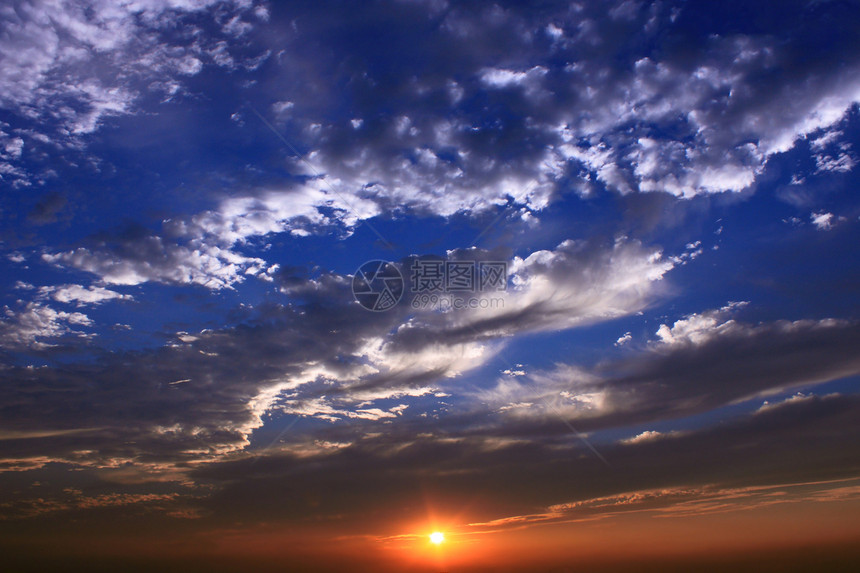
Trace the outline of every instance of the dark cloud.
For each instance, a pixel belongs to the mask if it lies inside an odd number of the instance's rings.
[[[571,434],[559,442],[526,435],[522,441],[495,441],[486,437],[449,434],[427,422],[424,433],[388,426],[383,434],[340,432],[342,440],[350,440],[348,447],[320,451],[309,459],[287,453],[207,465],[195,473],[197,479],[221,484],[224,488],[205,503],[221,519],[267,519],[306,520],[337,516],[344,526],[372,522],[383,532],[391,524],[426,519],[423,499],[432,498],[436,512],[459,514],[462,520],[488,521],[528,514],[551,513],[554,519],[671,508],[681,501],[701,498],[708,490],[773,486],[776,491],[801,482],[858,478],[860,454],[856,447],[858,401],[855,396],[829,396],[790,401],[753,414],[741,416],[723,424],[678,436],[632,444],[604,444],[602,450],[612,466],[601,465]],[[662,490],[645,495],[642,502],[625,504],[599,500],[608,496],[633,497],[650,490]],[[746,500],[726,500],[726,507],[742,508]],[[821,484],[811,489],[827,491],[842,484]]]
[[[481,522],[549,512],[554,519],[640,509],[665,510],[723,489],[856,477],[860,456],[849,447],[859,405],[855,396],[800,395],[712,427],[668,433],[648,432],[622,442],[597,442],[609,465],[602,464],[560,420],[566,417],[583,430],[622,428],[699,413],[761,394],[857,374],[860,368],[852,351],[859,333],[855,324],[835,322],[787,322],[752,326],[726,319],[726,311],[693,315],[661,330],[661,339],[638,356],[596,368],[597,376],[568,368],[533,377],[532,387],[501,395],[505,403],[531,400],[535,406],[497,411],[498,398],[482,411],[457,408],[442,418],[365,416],[287,436],[277,445],[254,456],[240,453],[263,411],[253,405],[273,380],[285,380],[285,398],[275,402],[296,408],[330,394],[334,410],[313,405],[306,415],[361,413],[361,406],[338,411],[364,392],[437,382],[447,371],[429,366],[390,377],[382,373],[336,388],[314,383],[295,388],[288,381],[314,378],[305,372],[309,363],[324,367],[328,377],[353,376],[357,366],[341,359],[356,355],[364,339],[390,330],[398,321],[351,305],[310,304],[295,308],[269,308],[258,321],[220,332],[201,333],[169,349],[114,358],[100,365],[44,369],[6,369],[3,400],[7,434],[0,443],[6,466],[37,467],[51,461],[96,468],[108,477],[121,459],[132,482],[181,481],[190,476],[194,483],[216,485],[216,493],[159,500],[162,513],[190,507],[213,517],[215,523],[249,519],[316,520],[337,515],[344,528],[363,520],[384,529],[394,507],[402,519],[423,517],[422,498],[437,496],[440,512],[467,506],[468,521]],[[658,488],[694,488],[674,493],[647,494],[644,500],[608,510],[599,499]],[[57,508],[45,505],[44,512],[82,510],[79,498]],[[568,392],[553,410],[540,407],[542,398]],[[583,395],[605,392],[603,400],[584,400]],[[333,329],[351,334],[332,341]],[[323,288],[343,288],[342,280]]]
[[[116,456],[134,460],[141,456],[169,462],[241,449],[268,409],[282,407],[302,415],[331,417],[395,415],[357,404],[400,396],[421,396],[432,392],[439,380],[455,377],[488,361],[506,337],[523,332],[580,326],[635,312],[657,295],[655,283],[673,266],[658,253],[635,242],[619,241],[612,245],[566,242],[553,251],[541,251],[509,263],[510,290],[472,295],[482,299],[497,295],[504,306],[462,310],[413,307],[414,292],[388,313],[371,313],[354,302],[349,277],[324,272],[313,279],[290,270],[275,276],[291,303],[263,305],[236,328],[177,334],[171,345],[155,350],[109,356],[91,364],[6,369],[3,404],[7,404],[6,428],[23,431],[50,426],[59,430],[104,426],[112,446],[100,443],[94,464]],[[181,271],[175,260],[158,261],[146,254],[161,244],[145,231],[126,238],[119,248],[135,257],[146,272]],[[494,253],[474,250],[452,255],[454,260],[491,258]],[[58,455],[68,444],[63,448],[41,450],[34,441],[29,447],[40,455]],[[76,296],[90,298],[102,292],[78,288]],[[94,263],[113,264],[109,259],[93,258]],[[70,330],[58,323],[56,335]],[[21,343],[50,333],[35,333]],[[69,320],[81,314],[55,316]],[[404,269],[415,260],[406,259]]]
[[[174,344],[160,349],[109,356],[94,363],[36,368],[5,367],[2,373],[4,383],[1,389],[4,430],[22,432],[46,429],[72,433],[0,445],[4,458],[15,459],[26,455],[43,456],[86,465],[110,464],[112,459],[124,459],[130,462],[173,462],[209,456],[243,447],[265,410],[265,402],[254,408],[253,401],[266,388],[288,383],[309,365],[317,362],[337,371],[340,358],[355,353],[363,336],[378,329],[390,329],[391,317],[368,313],[356,305],[340,304],[336,308],[310,305],[299,309],[277,306],[263,308],[258,318],[233,329],[189,335],[180,334]],[[331,331],[348,334],[333,341]],[[91,427],[99,431],[74,433]]]
[[[33,208],[28,217],[28,221],[38,225],[44,225],[55,221],[58,215],[66,205],[67,200],[64,195],[57,193],[47,193]]]
[[[501,434],[540,431],[553,426],[562,431],[557,419],[568,419],[583,431],[632,426],[638,424],[684,418],[757,397],[767,396],[860,374],[860,364],[855,351],[860,335],[858,324],[831,320],[784,322],[755,325],[742,324],[726,318],[725,311],[693,315],[659,331],[665,337],[662,342],[652,343],[648,350],[622,360],[604,362],[590,372],[572,365],[561,365],[554,371],[531,374],[523,384],[515,378],[503,378],[494,389],[477,392],[476,399],[506,413],[508,420]]]

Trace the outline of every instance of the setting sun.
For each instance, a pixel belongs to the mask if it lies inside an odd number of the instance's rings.
[[[429,535],[429,537],[431,542],[438,545],[444,542],[445,538],[444,534],[440,532],[434,532]]]

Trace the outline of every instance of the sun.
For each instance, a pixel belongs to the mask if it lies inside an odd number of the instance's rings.
[[[438,545],[445,541],[445,537],[443,533],[438,531],[430,534],[429,538],[432,543]]]

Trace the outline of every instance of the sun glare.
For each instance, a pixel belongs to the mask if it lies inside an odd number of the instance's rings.
[[[438,545],[444,542],[445,538],[443,533],[441,532],[434,532],[429,535],[430,541],[434,544]]]

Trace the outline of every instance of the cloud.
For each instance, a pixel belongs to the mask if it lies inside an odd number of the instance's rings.
[[[4,511],[4,520],[18,520],[22,518],[34,518],[56,513],[67,514],[72,512],[121,507],[126,511],[144,510],[153,511],[164,511],[175,507],[180,494],[176,493],[105,493],[93,495],[85,495],[82,491],[71,488],[67,488],[54,499],[44,499],[14,500],[0,504]]]
[[[219,485],[219,491],[203,504],[218,516],[297,519],[307,510],[311,498],[315,516],[336,515],[347,524],[373,529],[366,516],[379,515],[374,522],[382,532],[393,514],[404,520],[426,520],[424,505],[409,503],[424,491],[432,491],[436,511],[443,515],[451,511],[467,523],[461,532],[520,527],[539,522],[607,518],[631,512],[647,512],[654,517],[738,511],[775,503],[821,502],[857,498],[857,474],[844,462],[859,455],[855,442],[837,438],[858,435],[858,397],[838,395],[789,404],[786,409],[738,416],[715,425],[658,439],[644,439],[600,446],[612,468],[600,464],[569,435],[526,433],[501,441],[485,434],[464,432],[454,424],[388,426],[384,432],[368,432],[345,441],[345,430],[332,427],[317,440],[349,445],[310,451],[300,443],[258,458],[234,459],[197,468],[195,479]],[[576,462],[576,472],[570,472],[571,456]],[[469,498],[472,502],[465,510],[462,503]],[[476,502],[475,487],[483,493]],[[322,492],[337,492],[336,499]],[[485,426],[486,418],[473,421]]]
[[[718,310],[714,310],[690,315],[677,321],[670,327],[664,324],[659,327],[656,334],[661,343],[668,345],[701,345],[714,337],[729,334],[733,331],[743,330],[743,326],[728,318],[734,311],[749,304],[748,302],[732,302]]]
[[[857,164],[856,156],[852,152],[850,143],[838,140],[844,136],[843,130],[835,129],[821,130],[823,133],[809,142],[817,168],[816,173],[828,172],[843,173],[850,172]]]
[[[340,382],[340,388],[321,388],[305,399],[300,390],[285,399],[286,411],[333,420],[344,416],[343,406],[366,400],[382,400],[405,396],[421,396],[432,393],[439,382],[457,377],[486,363],[502,350],[508,338],[523,333],[581,327],[634,313],[647,305],[660,294],[659,283],[673,265],[664,260],[659,250],[646,248],[637,242],[621,239],[609,245],[566,241],[553,250],[538,251],[523,259],[514,259],[509,266],[511,286],[509,291],[474,293],[476,300],[498,299],[498,305],[478,305],[439,312],[432,308],[415,311],[421,295],[410,293],[396,311],[400,325],[385,336],[367,336],[355,355],[359,367],[335,371],[317,368],[314,372],[329,382]],[[490,254],[474,250],[450,252],[451,260],[489,260]],[[314,290],[309,293],[315,301],[329,289]],[[404,269],[410,269],[415,259],[403,261]],[[295,294],[302,292],[291,286],[288,292]]]
[[[241,20],[241,14],[251,7],[242,2],[158,0],[120,4],[101,0],[74,2],[63,0],[17,0],[0,13],[0,26],[4,31],[0,43],[2,53],[17,54],[0,62],[0,104],[26,122],[38,122],[40,133],[25,135],[39,142],[52,142],[61,147],[81,147],[81,137],[95,132],[106,118],[134,113],[137,100],[147,92],[141,85],[160,86],[172,85],[174,94],[182,78],[199,74],[207,57],[209,39],[197,33],[184,36],[171,33],[178,26],[185,25],[190,30],[202,31],[199,15],[229,13],[236,15],[223,30],[229,40],[237,38],[239,28],[246,31],[253,25]],[[5,144],[6,153],[16,160],[27,142],[20,136]],[[0,162],[0,172],[26,180],[27,174],[10,162],[6,168]],[[223,51],[227,52],[233,46],[225,39]]]
[[[697,487],[669,487],[627,492],[585,500],[554,505],[540,513],[502,518],[490,522],[469,524],[469,527],[499,529],[507,527],[550,522],[563,522],[577,519],[602,518],[644,512],[655,518],[694,516],[742,511],[768,506],[809,502],[848,501],[860,498],[860,491],[857,480],[849,478],[842,480],[790,483],[742,487],[723,487],[711,484]]]
[[[224,199],[217,209],[202,212],[186,220],[164,220],[162,236],[137,228],[132,228],[118,234],[99,237],[95,247],[79,247],[71,251],[43,254],[42,259],[49,263],[76,268],[94,274],[107,284],[135,285],[151,281],[172,284],[196,284],[215,290],[230,288],[252,275],[268,281],[278,266],[258,258],[240,254],[235,248],[252,239],[286,231],[296,236],[304,236],[323,227],[330,227],[338,222],[352,225],[369,216],[366,212],[359,216],[354,215],[355,203],[344,204],[339,197],[316,185],[308,185],[291,191],[267,192],[259,195]],[[335,219],[324,211],[339,213]]]
[[[22,410],[6,420],[18,428],[45,427],[45,420],[71,424],[57,409],[79,403],[73,423],[106,428],[96,435],[66,436],[52,453],[57,461],[105,468],[109,459],[135,460],[145,452],[167,468],[187,459],[210,459],[244,450],[267,416],[289,414],[330,422],[338,420],[383,421],[415,416],[425,411],[412,405],[434,403],[446,394],[441,385],[485,364],[503,348],[507,338],[520,333],[579,327],[633,313],[659,296],[657,285],[672,267],[657,250],[624,238],[610,243],[565,241],[554,250],[539,251],[510,263],[511,292],[504,294],[505,307],[490,315],[479,308],[438,313],[432,310],[415,312],[407,299],[387,313],[370,313],[352,300],[350,278],[330,273],[311,279],[273,274],[291,303],[259,308],[240,327],[180,334],[162,349],[102,359],[93,364],[36,370],[8,369],[7,397],[18,396],[24,385],[64,386],[62,403],[43,402],[37,410]],[[131,284],[143,278],[168,282],[188,267],[185,259],[170,259],[150,234],[132,234],[113,238],[112,251],[126,258],[122,261],[77,250],[58,260],[83,268],[93,268],[107,284]],[[38,296],[80,305],[123,299],[123,295],[106,288],[64,285],[40,288]],[[488,259],[495,255],[474,249],[450,253],[453,260]],[[109,444],[126,443],[129,438],[135,443],[106,450]],[[117,381],[122,380],[122,393],[114,394]],[[77,314],[57,314],[71,321]],[[134,414],[127,411],[130,403],[136,404]],[[54,325],[53,336],[64,332]],[[87,449],[93,454],[73,454]]]
[[[290,118],[282,125],[309,149],[308,160],[344,196],[376,204],[372,212],[400,212],[403,208],[446,217],[459,212],[479,212],[510,202],[538,212],[558,198],[560,189],[602,186],[618,192],[665,192],[680,198],[719,192],[737,192],[752,187],[770,158],[836,124],[860,99],[860,83],[851,71],[860,67],[860,53],[848,39],[839,36],[831,46],[814,40],[831,34],[823,22],[857,16],[852,7],[818,4],[813,10],[822,17],[812,27],[799,11],[788,11],[761,30],[722,31],[718,22],[731,21],[733,3],[715,7],[657,5],[633,11],[623,2],[614,7],[626,17],[606,18],[606,5],[595,1],[571,10],[567,4],[545,5],[539,10],[494,6],[451,6],[435,35],[377,71],[363,65],[371,56],[362,44],[349,44],[356,59],[336,66],[326,59],[282,59],[280,71],[289,82],[279,82],[278,102],[290,102]],[[392,42],[417,34],[427,26],[426,14],[400,4],[390,14],[372,13],[374,23],[398,17]],[[326,110],[337,104],[322,87],[333,81],[348,88],[354,107],[346,119],[333,121]],[[310,41],[335,43],[339,27],[334,21],[289,31]],[[402,68],[405,61],[433,61],[432,70],[418,77]],[[489,65],[500,38],[508,39],[511,55]],[[712,33],[695,39],[686,30],[702,21],[711,22]],[[827,64],[837,52],[846,65]],[[811,50],[817,55],[809,60],[795,56]],[[850,169],[846,159],[836,158],[840,169]],[[360,129],[352,123],[353,118],[362,118]],[[768,7],[751,9],[766,14]]]
[[[18,310],[5,306],[3,316],[0,320],[0,341],[6,349],[25,349],[42,350],[55,345],[43,339],[58,339],[66,336],[83,337],[89,337],[86,333],[74,328],[91,326],[92,322],[87,315],[77,312],[57,311],[39,302],[30,302]]]
[[[675,266],[664,258],[660,249],[646,247],[637,241],[621,238],[611,243],[566,240],[553,249],[536,251],[523,258],[516,257],[509,263],[508,270],[510,285],[505,291],[480,293],[479,299],[493,300],[494,304],[477,304],[476,308],[439,315],[420,315],[397,333],[394,343],[408,348],[434,341],[452,341],[505,337],[518,333],[557,330],[588,325],[631,314],[644,308],[660,296],[662,277]],[[452,259],[472,260],[488,256],[466,250],[451,252]]]
[[[11,135],[3,129],[9,129],[10,125],[4,122],[0,122],[0,178],[7,179],[11,178],[22,182],[25,174],[21,168],[16,164],[23,154],[24,142],[22,138]]]
[[[67,203],[66,197],[58,193],[49,193],[37,203],[27,217],[28,221],[38,225],[43,225],[54,222]]]
[[[99,432],[76,434],[58,434],[28,441],[25,451],[42,451],[55,462],[109,470],[119,462],[146,475],[176,474],[176,463],[220,456],[246,448],[251,433],[262,425],[262,417],[281,399],[312,400],[318,387],[368,373],[370,369],[360,364],[367,338],[389,331],[398,317],[370,313],[353,303],[346,281],[328,283],[328,291],[320,296],[327,304],[261,308],[258,317],[237,328],[177,335],[176,342],[155,350],[125,353],[65,367],[28,368],[6,365],[3,378],[9,382],[0,389],[4,428],[23,432],[29,429],[99,427]],[[47,347],[42,339],[79,334],[71,327],[91,324],[84,314],[55,311],[39,303],[30,303],[19,313],[7,308],[0,335],[5,347]],[[358,390],[339,407],[349,416],[370,419],[398,415],[392,406],[361,403],[378,399]],[[76,302],[89,303],[114,298],[99,290],[61,287],[50,291]],[[396,388],[379,392],[383,397],[424,393],[411,388],[408,375]],[[0,445],[0,459],[19,459],[20,443],[12,441]],[[333,329],[348,334],[333,345],[330,334]],[[309,384],[304,396],[294,397],[290,391]],[[43,401],[38,389],[53,389]]]
[[[388,29],[372,47],[343,36],[343,24],[354,12],[307,19],[301,5],[274,14],[219,6],[213,21],[224,38],[161,41],[168,22],[212,22],[192,4],[153,3],[79,11],[87,26],[64,20],[64,3],[56,27],[85,48],[76,56],[57,35],[36,41],[68,52],[68,60],[31,53],[33,70],[2,71],[35,86],[14,102],[16,113],[53,117],[69,138],[87,139],[110,116],[134,113],[146,79],[179,86],[204,70],[226,75],[255,67],[228,38],[250,43],[249,26],[272,25],[265,85],[256,95],[283,137],[307,153],[277,163],[278,182],[227,183],[154,231],[135,228],[93,235],[81,242],[42,251],[43,262],[89,273],[99,282],[20,289],[37,299],[6,310],[0,324],[0,340],[8,350],[41,350],[86,336],[89,316],[50,308],[55,303],[89,307],[132,298],[114,285],[199,285],[214,291],[235,288],[250,276],[273,282],[258,309],[239,308],[235,326],[198,330],[183,324],[163,348],[105,353],[83,360],[28,367],[12,361],[2,365],[0,467],[10,473],[65,466],[128,482],[200,480],[220,488],[204,505],[220,516],[356,516],[387,501],[415,500],[423,483],[444,485],[459,505],[480,485],[500,506],[475,510],[488,520],[523,516],[524,505],[572,517],[587,506],[598,512],[610,504],[640,508],[680,498],[679,479],[696,485],[689,497],[707,499],[709,482],[800,478],[814,471],[838,476],[855,451],[825,447],[834,436],[856,433],[856,399],[844,396],[792,399],[714,427],[684,433],[666,428],[670,421],[860,373],[857,323],[841,320],[743,321],[741,302],[664,321],[646,343],[630,345],[593,365],[514,366],[487,389],[465,375],[491,366],[514,337],[597,325],[646,310],[668,293],[670,272],[702,253],[695,241],[678,258],[633,238],[539,241],[540,250],[501,254],[468,248],[447,253],[451,261],[506,260],[509,272],[507,290],[474,296],[494,307],[415,310],[411,295],[388,313],[367,313],[351,298],[349,276],[323,271],[311,278],[287,274],[252,250],[279,233],[299,245],[306,234],[346,234],[373,217],[473,216],[505,206],[531,220],[567,192],[608,189],[615,194],[666,193],[666,199],[752,188],[770,158],[807,136],[822,169],[838,172],[847,166],[829,129],[856,101],[857,48],[837,38],[828,46],[783,37],[800,25],[822,32],[816,19],[780,21],[760,32],[718,30],[720,18],[703,18],[715,31],[704,39],[688,38],[675,18],[693,18],[721,8],[617,5],[610,16],[603,5],[519,7],[452,5],[431,19],[416,5],[369,7],[355,34]],[[9,165],[29,155],[31,142],[5,126],[0,153]],[[619,471],[611,481],[567,424],[581,428]],[[56,196],[44,196],[33,220],[49,221],[64,207]],[[572,457],[584,468],[573,484],[556,478]],[[122,506],[124,498],[87,497],[95,502],[63,507]],[[37,33],[53,33],[47,25],[32,25],[26,8],[14,15]],[[396,57],[380,59],[369,49],[391,53],[389,39],[404,40]],[[791,55],[802,46],[819,65],[807,67]],[[830,227],[833,214],[814,212],[813,225]],[[231,113],[248,128],[253,117],[224,103]],[[400,26],[385,26],[389,9],[402,18]],[[830,64],[831,49],[845,55],[843,65]],[[272,138],[264,125],[248,139]],[[301,431],[281,433],[295,419]],[[811,466],[795,467],[801,451]],[[627,331],[615,345],[633,340]]]
[[[597,247],[588,243],[569,240],[562,243],[553,251],[537,251],[523,259],[515,258],[510,269],[514,288],[506,299],[504,313],[520,315],[523,320],[542,321],[541,329],[560,328],[623,316],[641,310],[659,293],[660,282],[675,264],[665,259],[660,249],[644,247],[640,242],[621,237],[610,246]]]
[[[844,442],[827,438],[857,431],[857,397],[839,395],[787,400],[711,427],[684,431],[640,430],[629,439],[601,441],[599,428],[624,429],[636,424],[689,415],[760,394],[859,373],[856,325],[839,321],[785,321],[753,325],[734,320],[739,304],[691,315],[666,326],[671,339],[658,336],[637,354],[589,369],[561,365],[555,370],[506,376],[496,387],[478,394],[457,385],[453,378],[492,355],[457,355],[468,348],[492,348],[480,329],[473,338],[404,347],[399,339],[407,313],[370,313],[350,302],[347,279],[325,276],[297,291],[295,305],[260,309],[258,317],[234,328],[179,334],[176,343],[155,351],[128,353],[61,368],[5,368],[0,400],[7,440],[0,440],[0,468],[28,472],[53,461],[134,483],[195,483],[207,493],[183,491],[173,502],[156,505],[159,512],[172,512],[179,506],[228,519],[275,517],[283,520],[306,514],[308,497],[318,500],[314,515],[341,515],[347,521],[366,519],[366,509],[415,498],[417,485],[430,483],[451,502],[472,494],[477,483],[491,502],[471,509],[467,520],[492,528],[533,522],[522,507],[542,507],[550,520],[578,519],[643,509],[660,514],[676,511],[711,511],[706,504],[733,487],[758,487],[768,480],[847,479]],[[266,449],[249,449],[252,434],[285,414],[324,423],[286,434]],[[568,245],[514,265],[521,277],[550,276],[575,251]],[[599,449],[622,479],[606,481],[605,470],[559,420],[559,415],[595,436]],[[573,455],[578,462],[575,482],[555,479]],[[453,391],[466,400],[439,411],[439,394]],[[727,510],[758,502],[755,494],[736,502],[720,500]],[[80,504],[57,498],[65,513],[87,510]],[[837,495],[837,486],[820,486],[820,496]],[[649,249],[626,245],[647,259]],[[338,491],[337,501],[316,493]],[[668,490],[666,495],[648,494],[656,488]],[[680,481],[688,492],[674,491]]]
[[[670,433],[669,434],[650,430],[646,430],[630,438],[622,440],[621,443],[630,445],[631,444],[637,444],[650,441],[653,441],[666,438],[678,434]]]
[[[246,273],[266,279],[262,261],[237,252],[247,241],[275,234],[350,233],[360,222],[380,216],[473,216],[511,204],[530,218],[571,190],[587,194],[604,187],[620,193],[662,192],[681,197],[751,188],[770,158],[808,137],[813,154],[834,153],[840,144],[834,126],[860,98],[859,50],[840,36],[833,45],[806,40],[829,33],[789,10],[780,25],[757,32],[713,33],[705,39],[689,37],[685,30],[700,15],[729,8],[655,6],[637,11],[615,6],[627,16],[608,19],[602,3],[586,3],[573,15],[565,4],[527,11],[514,8],[452,6],[428,41],[416,44],[410,39],[428,25],[424,8],[403,4],[353,20],[348,9],[333,19],[297,18],[313,8],[293,6],[288,21],[267,20],[235,6],[217,16],[228,38],[210,44],[128,48],[129,27],[144,26],[158,36],[163,14],[183,15],[206,7],[154,3],[136,20],[121,9],[106,10],[102,27],[88,21],[72,27],[91,45],[121,60],[131,58],[149,72],[177,78],[213,61],[228,68],[238,66],[229,52],[230,41],[247,37],[245,24],[283,30],[296,45],[321,43],[341,49],[342,20],[349,20],[360,37],[367,22],[385,23],[398,17],[391,40],[411,46],[401,59],[385,60],[384,70],[367,69],[369,45],[349,43],[355,57],[330,61],[311,49],[296,53],[274,44],[259,47],[278,55],[268,87],[259,94],[272,96],[262,109],[270,109],[278,138],[261,122],[254,123],[259,139],[280,147],[282,137],[303,156],[286,153],[290,184],[254,186],[210,199],[212,205],[195,214],[165,221],[161,235],[142,240],[146,250],[160,250],[162,262],[148,268],[134,257],[82,248],[46,255],[46,260],[95,273],[111,284],[139,284],[146,281],[228,288],[242,281]],[[87,109],[65,119],[68,132],[93,130],[105,114],[130,113],[134,90],[128,85],[104,85],[81,79],[74,88]],[[39,47],[34,56],[46,64],[8,73],[40,85],[55,67],[66,65]],[[501,37],[509,38],[517,55],[487,65]],[[815,6],[823,18],[849,19],[852,8],[825,4]],[[345,115],[330,112],[342,104],[329,87],[342,84],[352,106]],[[427,74],[407,73],[406,61],[434,61]],[[14,96],[37,112],[48,104],[26,103],[39,90],[31,87]],[[54,36],[33,15],[25,25]],[[812,50],[816,67],[793,55]],[[845,65],[829,65],[833,49]],[[73,9],[75,23],[86,16]],[[837,152],[834,161],[849,168]],[[64,43],[54,38],[58,55]]]
[[[494,388],[476,392],[474,400],[511,418],[510,432],[517,432],[516,425],[543,427],[559,416],[570,421],[584,431],[687,417],[754,398],[827,382],[860,374],[860,363],[852,349],[860,335],[857,324],[833,319],[786,321],[751,325],[727,317],[740,305],[736,303],[719,310],[690,315],[671,326],[661,325],[657,333],[658,339],[636,355],[602,363],[590,371],[574,365],[558,365],[556,369],[530,374],[527,383],[519,383],[508,378],[499,380]]]
[[[615,345],[616,346],[621,346],[627,343],[631,340],[632,340],[632,334],[631,332],[627,332],[621,336],[616,340]]]
[[[486,69],[480,72],[480,80],[490,88],[499,89],[514,87],[519,87],[524,89],[527,97],[536,99],[540,98],[543,99],[547,98],[550,94],[541,88],[541,78],[547,74],[548,69],[542,66],[535,66],[530,69],[522,72],[503,69]]]
[[[255,237],[265,236],[274,233],[289,232],[298,237],[331,225],[337,220],[349,226],[379,213],[371,203],[353,201],[346,204],[339,195],[328,190],[323,182],[319,181],[290,190],[264,192],[257,196],[230,198],[222,201],[216,210],[204,212],[194,216],[189,222],[168,222],[168,228],[175,233],[190,237],[201,236],[216,244],[228,247]],[[335,220],[324,214],[324,210],[338,212]]]
[[[303,399],[303,390],[296,390],[284,399],[284,411],[331,420],[346,417],[343,407],[367,400],[382,400],[405,396],[422,396],[432,393],[438,381],[455,378],[484,364],[502,350],[507,339],[518,334],[581,327],[634,313],[646,306],[660,295],[659,283],[673,265],[665,260],[658,249],[647,248],[635,241],[621,239],[611,244],[565,241],[554,250],[538,251],[523,259],[515,258],[509,266],[511,286],[508,291],[477,293],[471,295],[483,300],[498,299],[498,305],[480,305],[438,312],[433,308],[420,310],[412,303],[420,300],[420,294],[410,293],[393,312],[401,324],[387,335],[365,336],[363,343],[355,352],[356,367],[334,371],[329,368],[315,368],[312,372],[330,383],[339,382],[341,387],[323,387]],[[334,276],[314,285],[290,286],[287,292],[295,295],[303,293],[316,302],[340,282]],[[450,260],[490,260],[493,255],[475,250],[450,252]],[[404,274],[408,274],[416,259],[403,260]]]
[[[832,221],[834,217],[833,213],[823,212],[819,213],[813,213],[810,217],[811,221],[815,226],[818,230],[825,231],[832,229]]]
[[[98,305],[110,300],[133,300],[132,295],[126,295],[101,287],[96,286],[84,287],[80,285],[67,284],[63,285],[48,287],[40,287],[38,290],[38,296],[42,298],[50,298],[58,302],[65,303],[75,303],[78,307],[88,305]]]
[[[47,140],[75,147],[107,117],[144,111],[143,85],[165,90],[167,100],[182,90],[187,77],[210,65],[253,71],[272,54],[279,54],[263,92],[280,132],[302,152],[307,162],[293,158],[290,174],[310,179],[284,190],[259,189],[236,195],[235,203],[256,203],[275,224],[269,232],[327,232],[332,219],[347,227],[383,213],[414,212],[448,217],[458,213],[479,213],[512,203],[528,211],[541,211],[571,188],[586,194],[602,186],[621,193],[659,191],[681,197],[751,188],[769,158],[808,136],[814,138],[821,170],[853,170],[851,154],[823,136],[860,98],[860,84],[855,78],[860,55],[854,44],[838,35],[831,44],[813,40],[828,33],[822,22],[856,17],[851,7],[821,3],[810,9],[822,17],[809,20],[790,10],[763,30],[725,33],[718,29],[724,7],[655,5],[638,11],[621,2],[609,11],[625,17],[608,17],[603,3],[585,3],[572,12],[567,4],[547,5],[538,10],[491,6],[452,6],[423,43],[405,41],[427,35],[428,11],[420,5],[396,4],[355,19],[350,7],[322,20],[312,16],[317,7],[292,6],[281,21],[262,16],[261,8],[242,2],[182,2],[163,0],[119,7],[94,0],[83,5],[54,0],[30,0],[5,13],[4,51],[20,55],[0,66],[0,84],[6,106],[22,117],[57,126]],[[357,37],[382,25],[393,33],[378,40],[403,57],[386,59],[382,70],[365,66],[377,48],[341,39],[344,21],[355,27]],[[24,175],[16,159],[31,143],[22,129],[1,140],[8,177]],[[329,60],[318,51],[283,48],[282,37],[291,37],[290,46],[323,44],[355,56]],[[340,105],[330,85],[342,85],[353,108],[341,119],[331,111]],[[687,28],[703,16],[716,30],[705,39],[688,37]],[[230,222],[230,199],[200,215]],[[501,37],[508,38],[516,55],[493,61]],[[432,69],[419,75],[410,72],[412,61],[433,62]],[[307,205],[286,207],[295,195],[306,196]],[[169,22],[196,33],[171,35]],[[248,31],[263,28],[272,33],[256,36]],[[333,204],[337,212],[318,219]],[[776,117],[766,110],[783,109]],[[809,59],[793,57],[801,50]]]
[[[243,281],[247,275],[256,275],[272,268],[261,259],[242,255],[228,249],[196,241],[186,244],[179,244],[139,229],[133,229],[115,236],[106,237],[99,241],[96,248],[79,247],[71,251],[42,254],[42,260],[55,265],[66,266],[92,273],[106,284],[121,285],[135,285],[151,281],[170,284],[196,284],[215,290],[230,288],[235,284]]]

